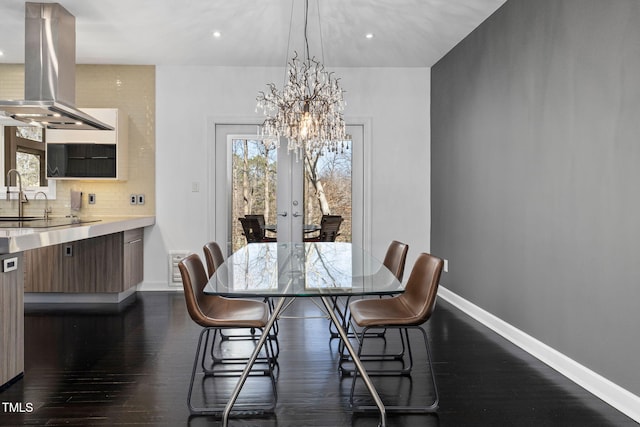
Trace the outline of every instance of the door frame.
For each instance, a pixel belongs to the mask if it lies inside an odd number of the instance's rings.
[[[209,117],[207,121],[207,154],[207,213],[208,223],[206,227],[209,241],[216,241],[222,246],[226,257],[230,254],[229,239],[230,230],[229,209],[229,201],[231,197],[228,193],[231,172],[228,165],[227,136],[232,135],[237,136],[241,135],[256,136],[259,132],[259,127],[262,122],[254,117]],[[360,171],[357,172],[362,182],[362,194],[360,203],[362,207],[361,242],[353,242],[370,252],[372,247],[371,216],[371,197],[372,121],[370,117],[344,117],[348,126],[361,126],[363,131],[362,155],[358,157],[362,160]],[[217,167],[219,155],[225,157],[225,170],[221,170]],[[352,180],[356,177],[352,171]],[[351,202],[355,204],[355,199]]]

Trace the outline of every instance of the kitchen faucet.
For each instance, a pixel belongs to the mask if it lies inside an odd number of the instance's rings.
[[[48,204],[48,198],[46,193],[42,191],[39,191],[35,193],[33,199],[34,200],[36,199],[38,194],[42,194],[44,196],[45,200],[44,219],[47,220],[49,219],[49,214],[51,213],[51,209]]]
[[[20,174],[18,170],[14,169],[10,169],[7,173],[6,182],[6,198],[9,202],[11,193],[10,188],[10,176],[12,172],[16,174],[18,181],[18,217],[21,218],[23,217],[23,208],[22,203],[28,203],[26,196],[23,191],[22,184],[22,179]]]

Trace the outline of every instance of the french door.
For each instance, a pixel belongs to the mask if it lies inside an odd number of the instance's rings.
[[[286,141],[282,142],[279,147],[264,142],[255,132],[255,125],[217,125],[215,149],[215,190],[213,208],[215,215],[215,240],[227,243],[227,252],[231,253],[247,243],[238,218],[250,214],[264,216],[268,237],[275,237],[279,241],[302,242],[305,236],[313,236],[323,214],[341,215],[343,219],[338,240],[353,242],[363,247],[364,233],[364,125],[353,125],[346,127],[350,138],[338,152],[320,153],[310,153],[304,157],[298,158],[295,153],[288,153]]]

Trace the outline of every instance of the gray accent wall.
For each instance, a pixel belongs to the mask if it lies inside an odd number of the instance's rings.
[[[433,67],[431,77],[432,213],[431,252],[449,260],[449,273],[442,275],[443,286],[631,392],[640,394],[640,0],[510,0]]]

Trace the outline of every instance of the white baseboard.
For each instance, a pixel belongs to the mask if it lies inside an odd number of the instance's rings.
[[[635,395],[570,358],[511,325],[440,285],[438,295],[442,298],[484,325],[546,364],[607,403],[634,420],[640,423],[640,397]]]

